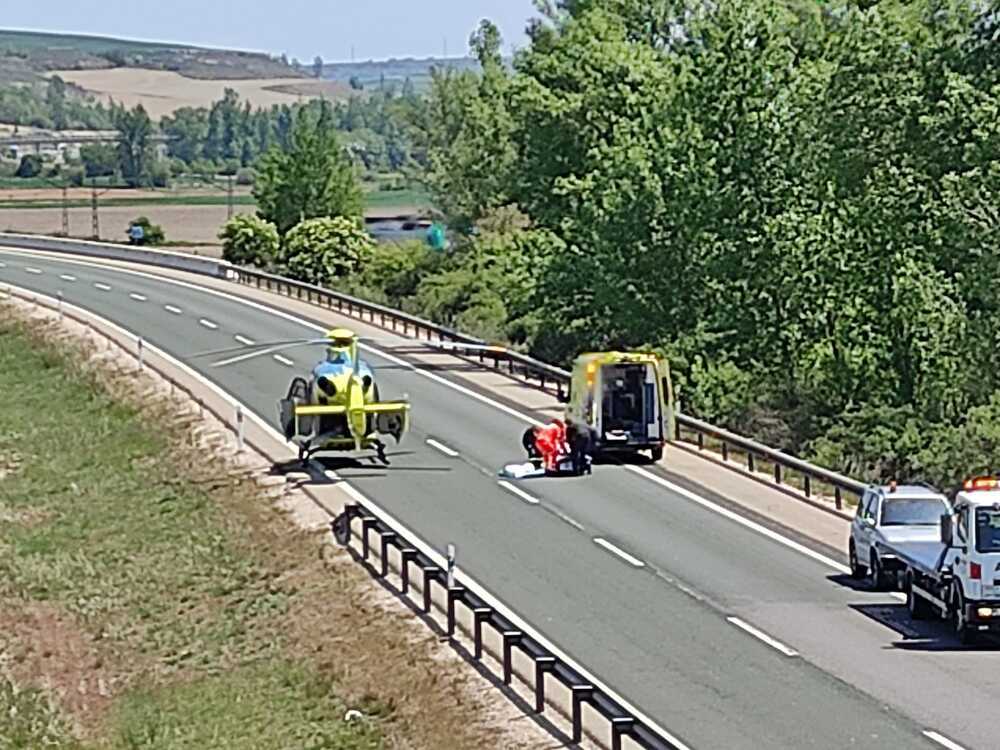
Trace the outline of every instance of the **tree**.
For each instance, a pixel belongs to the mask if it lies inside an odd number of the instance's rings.
[[[151,142],[153,128],[152,123],[144,107],[139,103],[135,108],[129,111],[122,107],[116,108],[114,118],[116,127],[119,132],[119,141],[118,148],[119,166],[122,176],[130,186],[139,186],[147,181],[153,156]]]
[[[333,126],[330,106],[324,102],[316,116],[305,110],[299,113],[294,125],[289,150],[273,148],[261,159],[253,192],[258,205],[258,216],[275,224],[282,237],[302,220],[325,217],[359,217],[362,209],[362,195],[351,164],[339,144]]]
[[[62,78],[58,76],[53,76],[48,82],[46,94],[46,101],[54,129],[61,130],[67,128],[68,124],[66,94],[66,85]]]
[[[80,158],[83,164],[85,177],[89,178],[109,176],[114,174],[119,165],[117,146],[110,144],[87,144],[80,147]]]
[[[171,157],[181,159],[184,163],[189,165],[202,156],[209,129],[208,112],[203,108],[184,107],[177,110],[171,115],[165,115],[161,121],[161,131],[170,139],[167,144],[168,153]]]
[[[223,244],[223,260],[240,265],[252,265],[263,268],[269,267],[278,255],[280,240],[277,230],[274,225],[256,216],[247,214],[237,214],[226,222],[218,235]]]
[[[294,278],[318,285],[328,284],[334,280],[354,274],[363,268],[375,251],[375,242],[364,232],[360,219],[339,216],[332,218],[307,219],[296,226],[286,235],[282,251],[282,263],[287,273]]]
[[[313,66],[313,71],[314,75],[317,79],[321,79],[323,75],[324,67],[324,62],[322,57],[317,55],[314,59]]]

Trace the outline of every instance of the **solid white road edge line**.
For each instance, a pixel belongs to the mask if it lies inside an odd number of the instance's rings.
[[[941,745],[949,750],[965,750],[965,748],[933,730],[926,730],[922,732],[927,738]]]
[[[294,366],[294,362],[291,360],[279,354],[276,354],[272,357],[278,362],[289,367]]]
[[[184,312],[179,308],[172,305],[164,305],[164,309],[173,314],[180,315]]]
[[[136,293],[130,293],[129,296],[131,299],[142,302],[148,301],[146,296]]]
[[[635,707],[622,696],[598,679],[533,628],[519,615],[504,604],[456,565],[454,571],[462,576],[465,586],[487,604],[503,614],[515,627],[527,633],[531,633],[533,638],[565,663],[573,665],[588,682],[606,694],[633,716],[658,732],[679,750],[694,750]],[[280,443],[287,442],[282,434],[257,413],[188,365],[148,342],[143,342],[146,349],[194,379],[224,400],[231,404],[235,412],[237,406],[241,408],[244,414],[273,439]],[[330,470],[331,477],[340,481],[337,486],[357,502],[366,504],[390,524],[403,531],[414,545],[438,566],[447,569],[448,562],[444,555],[427,543],[422,538],[377,504]],[[100,321],[109,328],[135,340],[140,338],[137,334],[89,310],[65,302],[63,307],[89,316]],[[33,294],[54,304],[58,304],[57,300],[21,287],[10,285],[22,293]]]
[[[213,322],[203,318],[198,320],[200,324],[205,327],[213,330],[218,328],[218,325]]]
[[[237,342],[243,344],[247,346],[251,346],[255,344],[254,341],[244,336],[238,334],[233,337]]]
[[[807,556],[840,573],[850,574],[848,567],[785,536],[702,497],[641,467],[628,466],[624,467],[645,478],[776,542]],[[236,295],[184,281],[149,273],[60,256],[55,256],[64,262],[142,277],[190,289],[235,302],[284,319],[315,331],[325,333],[327,329],[294,315]],[[362,348],[431,380],[532,425],[542,425],[540,421],[506,405],[432,373],[420,369],[406,361],[368,345],[361,345]],[[4,249],[14,254],[52,259],[52,254],[39,255],[17,249]]]
[[[728,622],[739,628],[780,652],[789,657],[795,657],[799,655],[796,651],[749,624],[739,618],[730,616],[726,618]]]
[[[602,538],[598,537],[593,539],[594,542],[608,551],[622,559],[634,567],[639,568],[645,567],[645,563],[639,559],[622,550],[613,544]]]
[[[540,504],[540,500],[505,480],[501,480],[497,482],[502,488],[520,498],[529,504],[536,505]]]
[[[427,438],[425,442],[432,447],[450,457],[455,457],[460,456],[458,452],[443,444],[431,438]]]

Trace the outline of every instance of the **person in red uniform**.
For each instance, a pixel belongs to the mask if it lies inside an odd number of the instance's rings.
[[[560,460],[572,459],[574,473],[590,473],[587,458],[589,451],[589,434],[557,419],[546,425],[531,428],[524,433],[523,444],[530,459],[540,459],[546,472],[554,473],[560,471]]]

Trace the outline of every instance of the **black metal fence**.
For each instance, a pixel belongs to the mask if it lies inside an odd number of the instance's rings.
[[[419,572],[423,614],[430,615],[433,604],[433,586],[439,586],[445,598],[446,635],[454,639],[458,626],[457,607],[464,607],[472,622],[473,658],[482,661],[484,650],[483,627],[491,628],[502,644],[497,656],[501,664],[503,683],[509,687],[514,679],[513,652],[518,651],[531,659],[533,675],[529,678],[534,691],[534,710],[541,715],[546,709],[546,676],[558,680],[570,695],[569,717],[572,727],[572,742],[579,743],[584,736],[583,709],[585,705],[597,712],[609,726],[611,750],[621,750],[623,738],[628,737],[640,747],[650,750],[676,750],[678,746],[610,696],[578,667],[553,654],[538,635],[514,623],[498,609],[484,601],[454,576],[449,587],[447,571],[408,540],[404,534],[362,503],[350,503],[331,524],[332,533],[339,545],[350,546],[356,526],[361,549],[359,555],[380,578],[387,579],[390,569],[390,548],[395,549],[400,559],[398,592],[404,597],[410,593],[412,572]],[[371,564],[373,531],[377,539],[378,568]]]

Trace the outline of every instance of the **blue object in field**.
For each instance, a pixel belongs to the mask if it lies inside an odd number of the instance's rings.
[[[141,241],[144,237],[144,230],[142,226],[137,224],[130,225],[129,234],[130,238],[137,241]]]
[[[427,241],[432,249],[440,251],[446,249],[447,241],[444,229],[440,224],[436,223],[429,228],[427,235]]]

